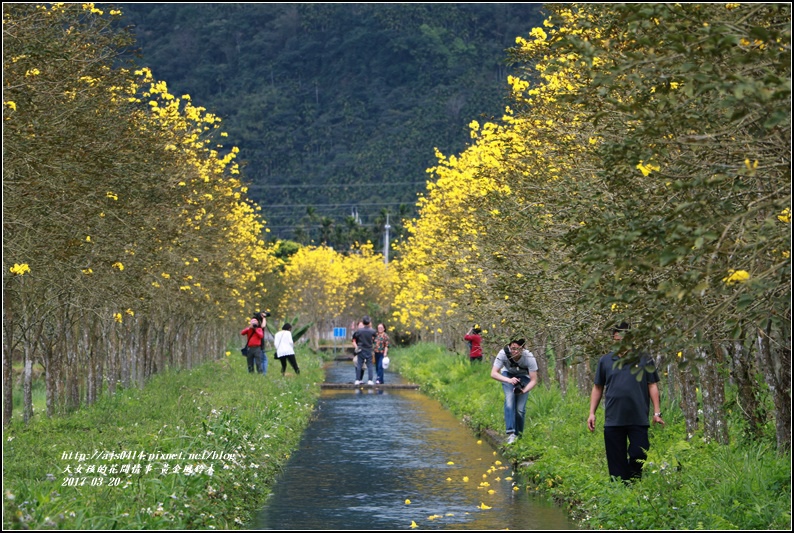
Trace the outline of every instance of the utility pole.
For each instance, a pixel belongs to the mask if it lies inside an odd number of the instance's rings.
[[[389,224],[389,215],[387,212],[387,218],[385,226],[384,243],[384,253],[383,251],[385,265],[388,265],[389,257],[389,231],[391,226]]]

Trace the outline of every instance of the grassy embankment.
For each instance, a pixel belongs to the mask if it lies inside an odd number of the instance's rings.
[[[263,503],[279,471],[297,445],[317,399],[323,374],[320,356],[298,353],[301,376],[280,376],[280,366],[271,356],[268,376],[248,374],[245,360],[236,349],[227,359],[205,364],[191,371],[169,372],[154,377],[143,389],[129,389],[101,399],[97,404],[63,417],[48,419],[38,414],[27,428],[17,418],[5,429],[3,447],[4,529],[231,529],[244,527]]]
[[[748,530],[791,529],[791,455],[779,456],[774,448],[774,428],[769,427],[768,438],[762,442],[749,441],[740,436],[741,419],[729,390],[727,405],[731,445],[706,443],[700,434],[686,441],[683,416],[668,398],[663,398],[666,426],[650,429],[651,448],[642,480],[629,487],[609,481],[604,450],[602,425],[592,434],[585,428],[590,398],[573,391],[563,397],[558,387],[539,386],[531,392],[527,407],[527,421],[524,436],[505,450],[505,456],[517,462],[525,490],[548,495],[564,507],[586,529],[743,529]],[[437,346],[426,344],[402,350],[389,350],[394,367],[406,380],[419,384],[423,391],[435,397],[455,414],[476,429],[504,430],[502,389],[489,375],[489,362],[473,367],[465,357],[453,354]],[[598,411],[598,422],[603,424],[603,404]]]

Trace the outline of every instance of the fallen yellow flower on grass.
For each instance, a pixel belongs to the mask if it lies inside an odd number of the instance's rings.
[[[488,506],[485,504],[481,502],[480,509],[487,510],[492,509],[492,507]]]

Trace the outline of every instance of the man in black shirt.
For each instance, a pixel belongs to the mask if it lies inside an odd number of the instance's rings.
[[[377,333],[371,326],[371,320],[369,316],[364,316],[362,319],[363,327],[359,328],[354,334],[352,340],[354,349],[358,351],[356,365],[356,376],[355,385],[361,384],[363,380],[363,370],[362,365],[366,363],[368,375],[368,385],[373,385],[373,367],[372,360],[374,339]]]
[[[620,359],[627,354],[623,352],[611,352],[601,357],[597,368],[590,400],[590,412],[587,422],[588,428],[592,433],[595,429],[595,413],[602,397],[605,396],[605,405],[604,438],[609,472],[610,476],[621,479],[625,482],[640,478],[642,474],[642,465],[647,456],[649,446],[648,429],[650,425],[648,419],[650,403],[653,402],[653,423],[664,425],[660,410],[660,399],[658,387],[659,377],[652,360],[643,355],[638,361],[631,365],[621,365]],[[619,342],[630,325],[624,322],[613,329],[613,340]],[[637,374],[641,372],[641,379],[637,379]],[[646,370],[649,365],[653,370]]]

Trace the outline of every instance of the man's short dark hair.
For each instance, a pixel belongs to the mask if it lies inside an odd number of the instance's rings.
[[[371,322],[371,320],[369,316],[364,316],[362,319],[362,323],[365,325],[369,325]]]
[[[624,321],[614,327],[613,330],[613,334],[618,333],[620,333],[629,330],[631,326],[628,322]]]
[[[521,338],[519,339],[517,339],[511,340],[509,344],[517,344],[522,347],[523,347],[525,343],[525,339]]]

